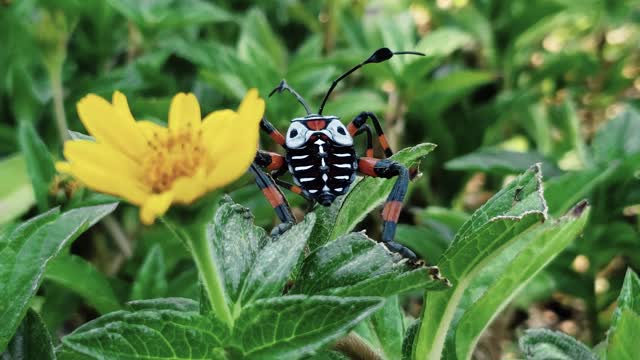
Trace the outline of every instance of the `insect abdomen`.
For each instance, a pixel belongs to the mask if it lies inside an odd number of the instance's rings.
[[[357,167],[357,163],[353,146],[340,146],[330,141],[318,140],[302,148],[287,151],[287,159],[289,166],[289,170],[293,177],[295,183],[302,188],[306,195],[314,199],[323,205],[328,206],[334,201],[336,197],[345,194],[354,180]]]

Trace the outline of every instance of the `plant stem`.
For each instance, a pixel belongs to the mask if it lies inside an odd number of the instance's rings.
[[[213,258],[213,250],[210,243],[207,239],[204,233],[204,228],[202,227],[195,233],[191,233],[191,236],[188,236],[188,241],[192,255],[197,267],[205,288],[213,310],[218,317],[230,327],[233,325],[233,320],[225,298],[225,293],[222,282]]]
[[[61,67],[52,67],[49,69],[49,73],[54,105],[54,115],[59,135],[61,140],[64,141],[69,139],[68,126],[64,106],[64,97],[62,79],[62,68]]]

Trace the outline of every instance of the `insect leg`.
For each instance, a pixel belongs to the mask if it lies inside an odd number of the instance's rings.
[[[348,126],[347,129],[354,137],[361,127],[366,123],[367,119],[371,119],[375,130],[378,136],[379,142],[384,151],[386,157],[389,157],[393,155],[393,151],[389,147],[386,137],[382,128],[380,122],[376,116],[371,112],[362,112],[354,118]]]
[[[406,167],[395,161],[387,159],[379,159],[368,157],[359,158],[359,171],[365,175],[374,177],[389,178],[397,177],[396,181],[386,201],[382,212],[383,224],[383,228],[381,240],[386,246],[390,250],[397,253],[410,260],[410,262],[415,264],[418,259],[415,253],[406,247],[394,241],[397,224],[407,190],[410,177],[409,171]]]
[[[256,183],[274,209],[281,223],[272,230],[271,235],[274,236],[280,235],[293,226],[295,220],[288,203],[282,192],[277,186],[271,176],[259,169],[257,162],[256,160],[250,167],[250,172],[254,175]]]
[[[277,179],[282,175],[287,172],[286,161],[285,157],[276,153],[259,150],[254,160],[255,164],[270,171],[270,175],[277,185],[293,192],[305,198],[308,201],[313,202],[315,201],[305,195],[300,187],[296,185]]]
[[[365,124],[361,126],[357,130],[353,135],[353,136],[357,136],[363,133],[364,132],[367,136],[367,140],[366,157],[373,157],[373,150],[372,133],[371,128],[366,124]]]
[[[285,137],[265,118],[267,117],[263,117],[260,123],[260,126],[261,130],[268,134],[275,142],[284,147],[285,145]]]

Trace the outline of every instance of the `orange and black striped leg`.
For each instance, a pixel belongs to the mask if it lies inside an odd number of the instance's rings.
[[[363,133],[363,132],[367,134],[367,139],[366,146],[367,144],[366,153],[366,157],[373,157],[373,150],[372,133],[371,129],[367,124],[363,124],[353,135],[353,136],[357,136]]]
[[[378,135],[378,140],[380,144],[384,151],[386,157],[389,157],[393,155],[393,152],[390,148],[379,120],[372,112],[362,112],[354,118],[348,126],[347,128],[353,137],[366,122],[370,118],[372,122],[377,135]]]
[[[285,137],[265,118],[267,117],[263,117],[260,123],[260,125],[261,129],[271,137],[275,142],[284,147],[285,147]]]
[[[286,161],[285,157],[279,154],[262,150],[258,150],[254,159],[254,163],[260,167],[264,168],[271,172],[278,172],[282,170],[286,170]]]
[[[275,179],[274,179],[277,185],[290,191],[298,195],[303,197],[306,200],[312,203],[316,201],[315,200],[309,197],[304,193],[300,187],[294,184],[281,180],[276,177]]]
[[[383,228],[381,240],[389,250],[398,253],[409,260],[413,264],[417,264],[418,259],[415,253],[406,247],[394,241],[397,224],[407,190],[409,181],[409,170],[401,164],[395,161],[387,159],[379,159],[368,157],[359,158],[359,171],[365,175],[374,177],[389,178],[398,177],[386,201],[382,212],[383,224]]]
[[[288,203],[282,192],[275,183],[272,177],[261,170],[256,163],[251,165],[249,170],[255,177],[256,183],[274,209],[281,223],[272,230],[271,235],[273,236],[277,236],[283,233],[293,226],[295,220]]]

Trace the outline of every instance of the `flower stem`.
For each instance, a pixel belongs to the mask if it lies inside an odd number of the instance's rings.
[[[54,115],[57,127],[61,140],[64,141],[69,139],[68,126],[64,106],[64,99],[62,79],[62,69],[61,68],[50,69],[50,77],[54,106]]]
[[[218,317],[230,327],[232,326],[233,322],[232,316],[226,301],[224,288],[217,268],[214,262],[212,245],[207,239],[204,233],[204,228],[201,228],[197,233],[193,233],[188,238],[189,246],[205,288],[213,310]]]

